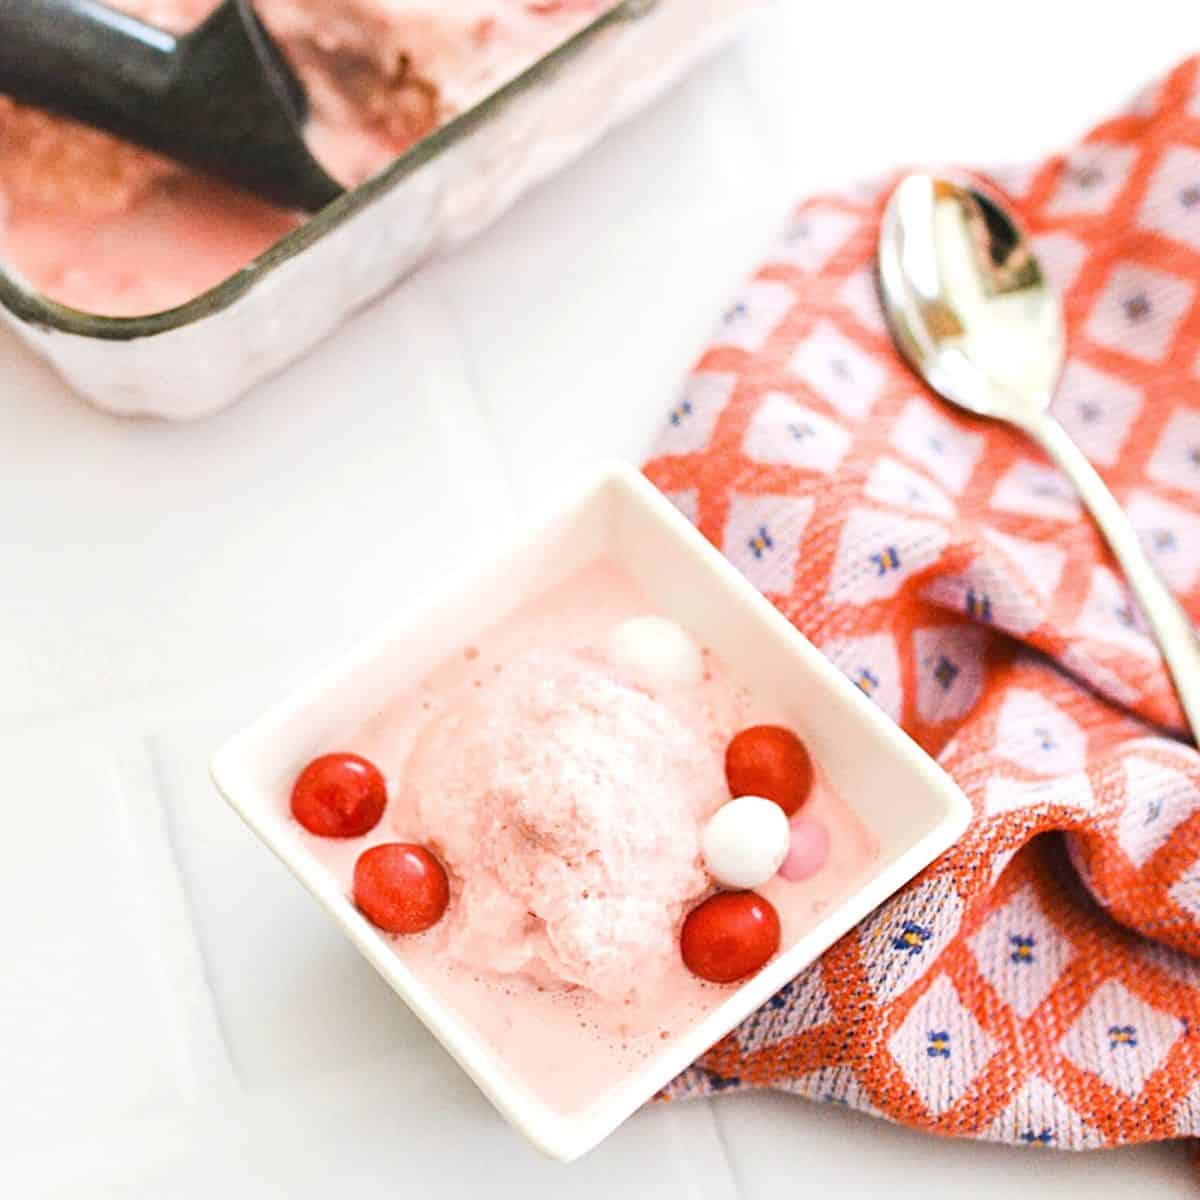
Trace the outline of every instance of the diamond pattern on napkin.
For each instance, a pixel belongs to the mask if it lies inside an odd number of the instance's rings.
[[[1068,155],[1056,187],[1046,206],[1046,213],[1056,216],[1104,213],[1120,193],[1137,158],[1136,147],[1097,141],[1089,141],[1074,150]]]
[[[1043,1077],[1033,1075],[989,1127],[987,1136],[994,1140],[1008,1141],[1033,1147],[1055,1148],[1069,1146],[1084,1149],[1092,1149],[1103,1145],[1103,1137],[1071,1108]]]
[[[741,295],[723,316],[718,337],[719,343],[748,351],[761,350],[791,307],[794,299],[792,292],[787,286],[769,281],[757,281],[748,285]]]
[[[824,653],[856,686],[894,720],[900,720],[903,699],[899,656],[894,639],[887,634],[858,638],[832,640],[820,646]]]
[[[1114,980],[1101,986],[1059,1045],[1065,1058],[1082,1071],[1097,1075],[1112,1088],[1133,1097],[1141,1092],[1151,1074],[1161,1065],[1185,1029],[1181,1020],[1160,1011]]]
[[[923,475],[890,457],[882,457],[875,465],[864,489],[864,495],[871,500],[948,519],[955,514],[954,506],[943,490]]]
[[[828,474],[836,469],[850,446],[851,434],[838,423],[795,401],[784,393],[773,392],[767,395],[749,427],[744,442],[744,450],[747,456],[757,462],[817,470]]]
[[[1190,307],[1195,293],[1195,285],[1176,276],[1133,262],[1124,262],[1114,266],[1087,323],[1086,332],[1097,343],[1146,362],[1161,362],[1166,356],[1180,322]]]
[[[951,611],[962,613],[973,620],[1016,634],[1026,634],[1037,628],[1043,619],[1032,588],[1025,581],[1023,576],[999,566],[992,558],[977,557],[962,574],[936,575],[923,590],[923,597]]]
[[[888,1049],[910,1085],[918,1094],[929,1112],[936,1116],[955,1105],[970,1088],[980,1070],[995,1051],[997,1044],[960,1000],[950,979],[940,975],[913,1007],[903,1023],[888,1043]]]
[[[991,497],[991,505],[995,510],[1027,516],[1048,518],[1064,521],[1075,521],[1081,516],[1081,505],[1070,483],[1057,469],[1029,460],[1022,460],[1017,462],[1001,477]]]
[[[816,964],[805,971],[775,995],[772,1001],[741,1026],[737,1032],[737,1037],[744,1045],[767,1046],[788,1040],[806,1028],[828,1022],[833,1016],[833,1009],[823,981],[820,965]]]
[[[925,520],[897,518],[892,514],[866,509],[854,509],[847,518],[831,573],[827,594],[830,602],[860,605],[895,595],[909,578],[939,559],[950,535],[944,526]]]
[[[982,435],[965,432],[924,397],[915,397],[906,404],[893,430],[892,444],[912,461],[925,468],[938,483],[953,493],[960,494],[970,477],[983,449],[984,441]]]
[[[839,299],[867,330],[880,335],[886,334],[886,323],[879,308],[877,283],[874,272],[868,268],[849,276],[839,292]]]
[[[1164,154],[1151,180],[1138,219],[1141,226],[1200,250],[1200,151],[1191,147],[1174,146]]]
[[[1200,496],[1200,409],[1179,407],[1171,416],[1147,465],[1147,476],[1155,483],[1182,490]]]
[[[993,753],[996,757],[1015,764],[1034,775],[1055,777],[1083,771],[1086,764],[1086,735],[1074,719],[1039,691],[1015,687],[1006,691],[999,709]]]
[[[1066,233],[1057,233],[1032,234],[1031,240],[1044,274],[1050,283],[1060,295],[1064,295],[1073,287],[1088,256],[1087,245]]]
[[[1127,584],[1109,567],[1095,566],[1091,572],[1091,583],[1075,627],[1076,634],[1115,645],[1134,654],[1151,659],[1157,657],[1157,651],[1150,637],[1144,616],[1134,600]]]
[[[1125,506],[1127,514],[1152,561],[1172,589],[1179,593],[1187,593],[1194,585],[1200,572],[1200,517],[1173,503],[1145,490],[1138,490],[1130,494]]]
[[[798,499],[782,495],[750,496],[735,495],[731,501],[725,532],[726,552],[733,563],[763,592],[789,593],[794,585],[797,555],[801,539],[814,508],[813,500],[804,498]]]
[[[1125,805],[1118,820],[1116,836],[1123,850],[1135,867],[1140,868],[1160,849],[1166,844],[1177,827],[1200,808],[1200,788],[1184,773],[1157,761],[1130,755],[1122,764],[1125,775]]]
[[[974,707],[983,689],[985,670],[983,658],[986,641],[986,633],[972,624],[926,627],[913,633],[913,657],[916,667],[916,703],[921,720],[931,724],[960,720]]]
[[[1117,461],[1143,404],[1142,390],[1125,382],[1121,378],[1101,371],[1081,359],[1073,359],[1065,366],[1051,409],[1079,447],[1096,466],[1112,466]]]
[[[884,383],[884,371],[873,358],[829,323],[823,322],[814,328],[810,336],[798,346],[790,362],[791,370],[834,409],[852,419],[859,420],[867,416],[879,395]]]
[[[1200,1028],[1200,753],[1178,739],[1183,717],[1141,613],[1064,477],[1020,435],[956,412],[924,392],[887,341],[873,281],[876,230],[894,178],[801,205],[786,238],[756,274],[781,313],[755,351],[731,347],[725,334],[700,357],[694,377],[730,376],[719,415],[687,438],[670,424],[646,473],[672,497],[683,496],[702,529],[866,695],[921,743],[962,784],[975,816],[963,840],[833,947],[820,963],[667,1089],[672,1096],[707,1094],[720,1087],[774,1086],[946,1134],[1073,1149],[1200,1134],[1196,1033]],[[1016,201],[1050,278],[1063,294],[1070,355],[1053,408],[1118,496],[1194,620],[1200,617],[1200,123],[1200,60],[1190,60],[1069,153],[992,179]],[[788,425],[815,417],[813,435],[837,430],[819,456]]]
[[[1027,885],[990,916],[969,943],[982,976],[1018,1017],[1029,1018],[1048,996],[1075,954],[1072,944],[1047,917],[1038,902],[1034,889]]]
[[[782,235],[779,252],[780,260],[805,272],[815,273],[823,269],[846,241],[850,234],[860,223],[860,218],[842,209],[835,207],[828,208],[812,207],[797,215]]]
[[[702,372],[692,376],[675,406],[671,410],[661,443],[672,453],[691,453],[703,449],[708,443],[717,420],[730,398],[737,378],[731,374]]]
[[[1042,598],[1048,599],[1057,591],[1066,563],[1066,553],[1051,541],[1035,541],[1013,536],[992,528],[984,528],[983,535],[986,540],[1001,551],[1020,572],[1028,586]]]
[[[910,887],[897,904],[879,909],[859,926],[858,939],[866,952],[864,965],[866,980],[876,1000],[884,1003],[899,996],[921,979],[936,963],[962,913],[962,901],[952,883],[944,878],[931,877]]]
[[[985,796],[985,811],[991,816],[1033,809],[1045,809],[1064,806],[1090,808],[1094,803],[1088,779],[1082,771],[1074,774],[1045,779],[1027,780],[1001,776],[994,777],[988,781]]]

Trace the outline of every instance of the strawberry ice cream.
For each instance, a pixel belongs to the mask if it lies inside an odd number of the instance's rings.
[[[768,698],[749,694],[730,669],[676,626],[676,654],[642,653],[624,630],[654,629],[658,618],[639,587],[621,568],[603,558],[579,571],[497,624],[386,707],[340,749],[348,770],[368,759],[387,781],[387,811],[367,836],[324,837],[297,832],[368,916],[380,897],[361,892],[361,866],[369,853],[388,845],[400,860],[426,853],[444,869],[448,886],[443,916],[424,932],[392,938],[393,950],[429,991],[481,1036],[515,1080],[564,1113],[585,1110],[724,1000],[744,969],[699,978],[682,940],[686,928],[703,936],[706,923],[693,920],[711,897],[768,908],[778,922],[759,962],[794,943],[865,877],[878,851],[873,837],[813,763],[803,805],[791,817],[778,810],[777,821],[794,833],[803,868],[785,873],[780,849],[755,891],[721,891],[702,854],[702,834],[714,814],[732,806],[726,752],[735,734],[787,718]],[[355,821],[372,792],[359,790],[338,821]],[[813,855],[814,828],[826,839]]]
[[[110,137],[23,107],[0,95],[0,256],[35,288],[63,304],[108,316],[139,315],[184,303],[231,275],[300,223],[301,219]],[[387,0],[259,0],[255,7],[307,86],[312,114],[308,132],[311,148],[330,173],[349,188],[377,173],[421,138],[541,57],[611,5],[613,0]],[[214,8],[218,0],[107,0],[113,5],[176,33],[194,27]]]
[[[675,957],[676,932],[686,905],[709,885],[700,864],[698,833],[702,822],[726,797],[721,761],[705,737],[662,703],[583,655],[533,652],[507,665],[498,677],[423,730],[405,770],[404,788],[417,828],[452,864],[463,864],[462,888],[450,920],[446,950],[452,958],[507,974],[522,972],[545,983],[579,985],[608,1001],[654,990]]]

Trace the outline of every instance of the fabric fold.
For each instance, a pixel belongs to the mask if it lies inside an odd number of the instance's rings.
[[[773,1086],[942,1133],[1041,1147],[1080,1149],[1200,1134],[1200,754],[1183,737],[1181,711],[1140,611],[1064,477],[1019,433],[957,413],[923,388],[891,347],[876,291],[873,255],[891,178],[877,186],[803,202],[771,254],[737,296],[671,412],[647,474],[842,671],[945,766],[969,795],[975,819],[963,840],[667,1089],[675,1098],[746,1086]],[[1200,614],[1200,62],[1189,60],[1071,150],[1028,169],[980,174],[1011,199],[1064,303],[1069,357],[1053,409],[1120,499],[1163,575],[1195,620]]]

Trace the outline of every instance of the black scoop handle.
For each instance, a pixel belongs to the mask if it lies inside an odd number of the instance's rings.
[[[303,88],[245,0],[226,0],[194,31],[178,37],[93,0],[0,0],[0,90],[18,101],[74,119],[233,182],[283,206],[311,210],[320,208],[343,192],[310,154],[302,134],[308,108]]]
[[[0,88],[20,101],[91,123],[136,122],[148,106],[161,102],[170,91],[178,64],[179,38],[91,0],[0,0]]]

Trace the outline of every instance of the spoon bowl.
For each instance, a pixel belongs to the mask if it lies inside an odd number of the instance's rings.
[[[1049,404],[1062,367],[1065,342],[1059,299],[1048,283],[1022,229],[1000,201],[976,182],[921,174],[908,175],[891,195],[884,217],[878,262],[886,313],[899,348],[917,373],[945,398],[977,415],[1002,419],[1027,427]]]

